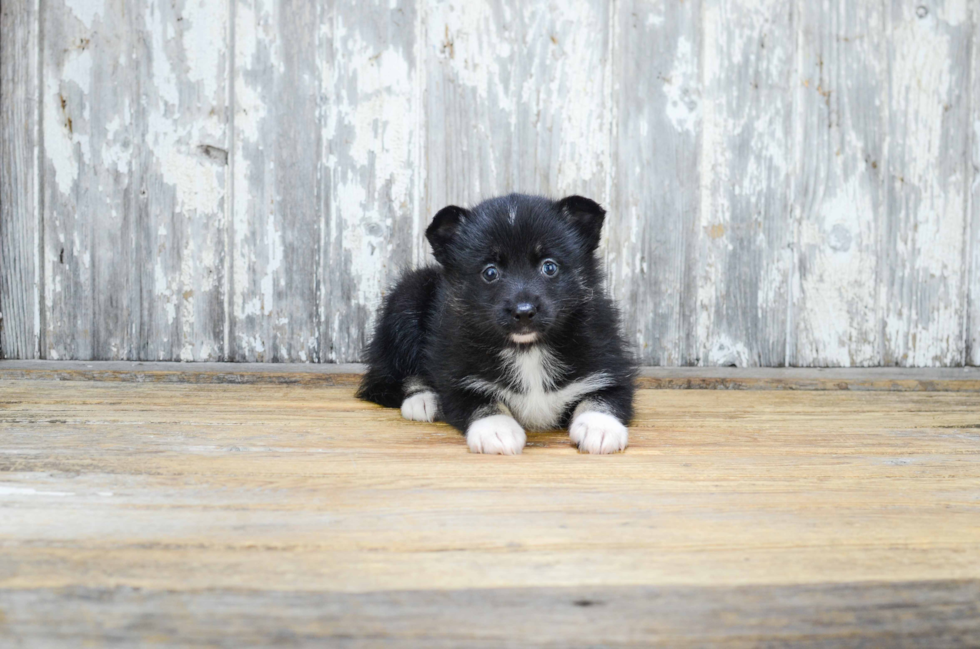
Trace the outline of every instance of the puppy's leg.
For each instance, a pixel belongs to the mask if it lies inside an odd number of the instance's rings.
[[[424,343],[427,332],[427,317],[438,280],[439,272],[431,268],[425,268],[406,274],[392,292],[387,296],[375,327],[374,335],[366,351],[368,369],[357,392],[357,397],[388,407],[399,408],[409,395],[404,388],[410,379],[424,374]]]
[[[526,443],[526,435],[524,429],[510,414],[506,407],[490,397],[461,392],[446,394],[442,404],[444,417],[447,422],[464,432],[470,451],[476,453],[512,455],[520,454]]]
[[[401,412],[403,417],[410,420],[432,422],[438,417],[439,405],[438,395],[420,379],[416,377],[411,377],[404,382],[403,390],[406,396],[401,405]]]
[[[628,422],[632,415],[632,387],[624,390],[614,390],[604,393],[591,395],[578,404],[572,415],[569,431],[570,440],[578,446],[579,451],[597,454],[614,453],[625,450],[628,444],[628,430],[624,422]]]

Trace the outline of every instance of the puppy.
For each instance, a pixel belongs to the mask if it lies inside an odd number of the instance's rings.
[[[568,427],[571,441],[584,453],[612,453],[624,450],[628,442],[627,425],[632,417],[635,367],[619,334],[618,313],[603,291],[603,279],[596,257],[605,211],[591,199],[573,195],[556,202],[542,197],[515,194],[486,201],[469,210],[451,205],[439,211],[425,233],[438,264],[407,273],[385,300],[367,354],[368,369],[357,396],[387,407],[400,407],[404,418],[421,421],[442,419],[463,432],[472,453],[520,454],[526,442],[525,431]]]

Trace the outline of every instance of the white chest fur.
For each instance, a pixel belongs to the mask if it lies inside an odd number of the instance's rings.
[[[554,428],[568,407],[590,393],[609,386],[612,382],[608,374],[600,371],[558,388],[557,384],[566,368],[544,347],[536,345],[524,350],[505,349],[500,355],[511,384],[496,383],[471,377],[464,382],[466,386],[494,396],[510,410],[515,419],[528,429],[537,430]]]

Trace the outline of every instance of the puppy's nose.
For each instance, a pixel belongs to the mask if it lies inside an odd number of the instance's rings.
[[[536,307],[532,304],[528,302],[522,302],[517,304],[513,311],[513,316],[515,320],[523,324],[529,323],[534,317],[537,311]]]

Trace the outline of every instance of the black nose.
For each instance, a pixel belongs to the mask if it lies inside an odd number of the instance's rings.
[[[532,304],[527,302],[522,302],[517,304],[513,311],[513,316],[515,320],[523,324],[529,323],[534,317],[537,311],[536,307]]]

